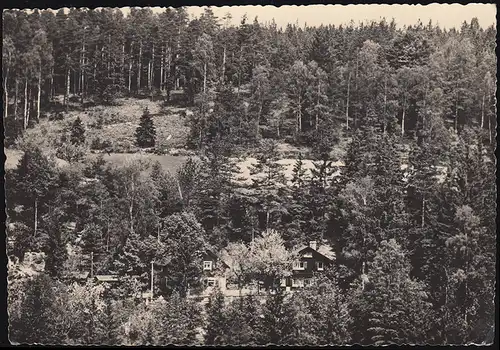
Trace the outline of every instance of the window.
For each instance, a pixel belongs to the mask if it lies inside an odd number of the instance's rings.
[[[304,282],[304,286],[307,287],[311,285],[311,280],[309,279],[305,279]]]
[[[293,280],[292,278],[292,286],[294,287],[298,287],[299,285],[300,280],[299,282],[299,280],[294,278]]]
[[[306,253],[302,256],[305,258],[312,258],[312,252],[307,252],[309,253]]]
[[[319,271],[323,271],[324,269],[324,267],[323,262],[318,262],[316,263],[317,267],[318,272]]]
[[[296,270],[305,270],[307,266],[307,262],[303,261],[298,261],[294,263],[293,269]]]
[[[203,265],[203,269],[206,270],[212,270],[212,261],[204,261]]]
[[[218,285],[218,281],[214,278],[208,278],[206,281],[206,286],[209,287],[216,287]]]

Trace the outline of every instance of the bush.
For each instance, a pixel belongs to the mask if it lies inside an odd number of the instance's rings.
[[[102,150],[102,143],[99,137],[95,137],[97,138],[92,139],[90,147],[91,150]]]
[[[113,146],[110,140],[102,140],[98,137],[97,137],[92,140],[90,147],[91,150],[104,150],[111,151],[111,150]]]
[[[112,148],[113,147],[112,142],[108,140],[104,140],[103,142],[102,140],[101,146],[102,148],[100,149],[108,149],[108,150]]]
[[[76,119],[71,126],[71,133],[70,140],[72,144],[77,145],[81,145],[85,143],[85,128],[79,116]]]
[[[104,124],[104,117],[101,113],[97,118],[95,122],[90,125],[93,128],[98,129],[102,129]]]
[[[101,98],[104,103],[109,105],[113,105],[115,100],[119,97],[121,93],[121,89],[120,85],[116,84],[110,84],[105,87],[102,93]]]
[[[49,120],[54,121],[60,121],[64,120],[64,113],[62,112],[58,112],[54,114],[50,117],[49,116]]]
[[[64,143],[63,145],[58,148],[56,152],[56,156],[61,159],[65,160],[70,163],[77,162],[82,160],[85,154],[85,149],[83,146],[79,145],[75,145],[68,143]]]

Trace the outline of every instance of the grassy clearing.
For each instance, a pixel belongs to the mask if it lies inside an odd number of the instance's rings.
[[[26,131],[24,139],[35,143],[45,149],[55,148],[63,134],[67,133],[75,119],[79,116],[86,127],[86,139],[89,147],[93,139],[97,138],[102,141],[110,141],[111,149],[116,152],[132,152],[137,151],[135,144],[135,132],[141,116],[146,108],[152,114],[157,133],[157,140],[158,144],[166,143],[169,148],[179,148],[184,147],[189,129],[185,126],[181,114],[184,108],[168,107],[162,108],[161,101],[152,102],[148,99],[126,98],[117,99],[115,106],[91,106],[82,111],[77,110],[69,111],[62,121],[42,119],[38,125]],[[102,120],[102,128],[98,127],[98,119]],[[171,135],[170,141],[165,140]]]
[[[184,148],[189,130],[185,125],[182,115],[186,109],[172,106],[162,106],[162,101],[152,101],[148,99],[128,98],[117,99],[115,106],[95,106],[87,107],[84,111],[78,110],[72,110],[66,114],[62,121],[43,119],[33,128],[27,130],[18,148],[22,149],[22,142],[34,144],[42,148],[48,154],[54,156],[62,135],[68,132],[75,119],[79,117],[86,126],[87,159],[94,159],[99,155],[90,152],[90,145],[93,139],[98,138],[102,141],[106,140],[111,143],[110,153],[103,153],[104,159],[111,164],[119,166],[134,158],[154,162],[158,161],[162,166],[164,170],[174,174],[185,161],[188,156],[160,155],[141,152],[135,145],[135,131],[138,125],[140,117],[146,108],[151,113],[156,127],[158,144],[166,144],[167,148],[174,149]],[[312,167],[312,162],[308,160],[312,149],[304,147],[297,147],[281,141],[278,145],[278,150],[282,158],[279,162],[285,166],[285,175],[289,178],[299,152],[303,155],[306,169]],[[249,168],[255,161],[249,151],[237,161],[240,172],[237,177],[245,179],[247,183],[251,179]],[[5,165],[6,169],[11,169],[16,167],[23,152],[17,149],[5,149],[7,159]],[[336,161],[343,159],[349,139],[343,137],[331,153],[332,160]],[[65,161],[55,158],[59,166],[68,165]],[[96,127],[100,118],[102,122],[102,128]]]

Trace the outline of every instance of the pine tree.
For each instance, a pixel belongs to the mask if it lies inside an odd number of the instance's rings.
[[[47,257],[45,265],[45,270],[52,278],[61,278],[64,274],[64,264],[68,257],[67,249],[66,245],[67,241],[66,231],[65,233],[61,213],[56,211],[48,214],[42,223],[42,228],[48,238],[46,250]]]
[[[70,140],[71,144],[76,145],[81,145],[85,143],[85,129],[80,117],[77,117],[73,123],[71,127],[71,131]]]
[[[36,237],[37,233],[39,217],[44,213],[44,202],[48,200],[53,193],[54,185],[55,187],[57,173],[55,163],[51,160],[47,158],[39,148],[30,149],[25,152],[13,174],[13,195],[12,200],[19,204],[33,209],[32,216],[33,219],[26,223],[34,229],[33,237]]]
[[[165,268],[168,273],[167,286],[166,284],[167,292],[177,291],[183,298],[187,293],[189,288],[195,290],[200,287],[201,281],[200,281],[202,261],[202,255],[207,247],[205,232],[194,216],[190,213],[173,214],[165,219],[161,233],[162,239],[165,243],[166,249],[165,253],[168,258]]]
[[[61,314],[57,307],[56,299],[64,297],[64,293],[56,281],[52,280],[48,275],[42,273],[32,278],[26,285],[25,295],[21,303],[19,315],[20,319],[14,318],[10,320],[10,337],[12,341],[29,344],[58,344],[66,340],[60,336],[59,330],[53,329],[61,318]]]
[[[365,314],[361,314],[361,318],[354,321],[364,334],[363,343],[374,343],[378,345],[391,343],[402,344],[418,344],[429,343],[433,340],[427,337],[431,329],[433,317],[431,305],[427,298],[426,289],[422,283],[410,278],[410,264],[400,246],[394,239],[387,241],[383,241],[375,256],[372,268],[368,274],[368,284],[355,303],[364,304]]]
[[[140,119],[140,122],[135,134],[136,138],[136,142],[139,147],[144,148],[154,147],[155,145],[156,130],[151,116],[148,110],[146,109]]]
[[[266,296],[265,304],[263,305],[259,322],[257,327],[258,331],[257,342],[260,345],[265,345],[272,344],[276,345],[281,344],[286,344],[299,345],[293,343],[294,337],[293,336],[297,329],[296,319],[297,315],[297,310],[294,304],[288,299],[286,294],[280,289],[278,289],[275,294],[270,294]]]
[[[223,339],[227,331],[228,331],[225,306],[224,301],[224,295],[218,289],[209,297],[209,301],[206,307],[207,319],[205,338],[205,344],[210,345],[223,345],[224,343]]]

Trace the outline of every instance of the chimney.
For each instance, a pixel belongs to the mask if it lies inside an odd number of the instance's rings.
[[[311,241],[310,240],[309,245],[312,249],[317,250],[317,241]]]

